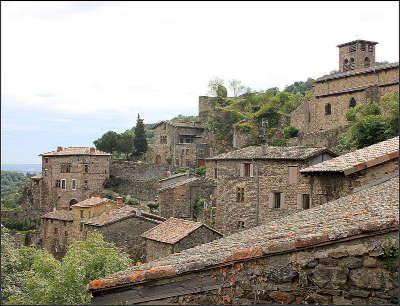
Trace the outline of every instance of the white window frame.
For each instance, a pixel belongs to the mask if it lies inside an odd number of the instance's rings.
[[[66,190],[67,188],[67,183],[66,179],[61,179],[60,182],[61,189]],[[64,185],[63,183],[64,181]]]
[[[77,180],[76,179],[72,179],[71,184],[71,186],[72,190],[76,190],[77,188]]]

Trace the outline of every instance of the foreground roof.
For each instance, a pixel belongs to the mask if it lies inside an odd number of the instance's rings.
[[[400,67],[398,62],[394,63],[391,63],[374,66],[368,68],[353,70],[346,71],[320,77],[315,81],[316,83],[328,80],[342,78],[342,77],[346,77],[367,73],[376,72],[382,70],[390,69],[392,68],[396,68]]]
[[[378,232],[397,230],[399,226],[398,206],[399,202],[399,187],[398,176],[378,185],[368,188],[323,205],[299,212],[278,220],[253,228],[182,251],[139,266],[134,266],[103,279],[91,281],[88,288],[93,291],[102,291],[109,288],[122,287],[162,277],[170,277],[187,272],[229,264],[236,261],[247,260],[285,251],[292,251],[321,244],[332,243],[340,239],[358,237],[362,234],[374,234]]]
[[[66,210],[55,210],[50,212],[49,212],[42,216],[42,218],[47,219],[51,219],[63,221],[73,221],[73,215],[72,211]]]
[[[399,157],[399,137],[394,137],[394,138],[348,153],[326,161],[314,165],[299,171],[302,173],[329,172],[341,172],[347,175],[385,162]]]
[[[111,200],[107,198],[96,197],[92,197],[72,205],[72,207],[81,207],[83,208],[95,206],[103,203],[111,201]]]
[[[45,153],[38,155],[41,156],[56,156],[75,155],[86,155],[107,156],[111,156],[111,154],[95,149],[97,148],[83,147],[63,147],[62,150],[58,151],[58,150]]]
[[[148,220],[155,223],[160,223],[166,219],[152,214],[144,213],[139,209],[128,205],[124,205],[123,207],[115,209],[105,212],[98,216],[89,219],[84,222],[87,225],[99,227],[109,225],[123,220],[132,217],[137,217]]]
[[[174,244],[178,242],[205,224],[200,222],[196,222],[188,220],[173,218],[171,218],[149,230],[141,235],[141,237],[160,242],[170,244]],[[208,228],[213,231],[215,230]]]
[[[285,160],[304,160],[313,157],[322,153],[329,153],[330,155],[337,156],[335,154],[324,147],[315,148],[302,146],[251,146],[221,154],[210,158],[206,158],[206,160],[240,160],[244,159]]]

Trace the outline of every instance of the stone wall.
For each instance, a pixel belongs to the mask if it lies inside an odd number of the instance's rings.
[[[40,228],[41,234],[41,247],[46,250],[50,253],[54,255],[55,258],[59,259],[64,256],[71,239],[78,238],[74,236],[76,231],[73,226],[75,226],[72,221],[67,221],[52,219],[42,219],[41,230]]]
[[[159,186],[158,180],[167,176],[167,172],[165,166],[152,164],[134,162],[132,161],[117,161],[113,160],[110,169],[110,181],[106,186],[119,193],[126,195],[130,195],[135,198],[142,200],[155,200],[158,194],[157,190]]]
[[[161,242],[148,239],[145,239],[145,246],[146,262],[150,261],[167,256],[175,252],[172,250],[174,249],[173,245],[164,243]]]
[[[319,147],[325,147],[331,149],[335,148],[338,143],[338,136],[343,133],[346,129],[346,127],[341,127],[335,129],[320,131],[316,132],[306,133],[301,136],[294,137],[288,140],[288,145],[293,146],[298,146]]]
[[[389,177],[393,174],[398,173],[399,169],[398,160],[393,160],[356,172],[345,177],[342,173],[314,174],[305,176],[306,181],[308,181],[311,187],[311,205],[312,207],[323,204],[347,195],[353,192],[353,190],[381,178],[386,176]]]

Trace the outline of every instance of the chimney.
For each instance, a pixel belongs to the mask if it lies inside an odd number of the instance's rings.
[[[57,148],[57,152],[59,152],[63,151],[63,147],[62,146],[58,146]]]
[[[116,198],[117,207],[118,205],[119,207],[124,205],[123,198],[124,197],[119,197],[121,196],[117,197]]]
[[[95,149],[96,150],[94,147],[90,147],[90,153],[95,153]]]

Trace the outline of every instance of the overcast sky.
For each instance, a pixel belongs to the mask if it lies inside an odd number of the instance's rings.
[[[399,2],[264,2],[91,2],[13,2],[1,1],[1,101],[2,163],[26,163],[39,161],[37,155],[59,146],[90,146],[94,140],[109,130],[121,131],[134,126],[138,111],[147,123],[170,118],[179,114],[197,115],[198,96],[207,94],[207,81],[216,76],[226,80],[237,78],[253,89],[265,89],[276,86],[282,89],[295,81],[318,77],[338,68],[338,55],[337,44],[356,39],[378,40],[376,61],[398,61],[399,47]]]

